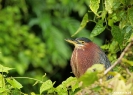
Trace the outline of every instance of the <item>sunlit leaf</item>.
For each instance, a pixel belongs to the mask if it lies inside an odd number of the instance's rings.
[[[48,80],[46,81],[41,85],[40,90],[40,94],[45,91],[53,87],[53,84],[51,80]]]
[[[93,66],[86,71],[84,75],[82,75],[79,79],[79,81],[83,81],[83,85],[86,86],[88,86],[92,84],[97,80],[98,80],[98,75],[96,74],[100,73],[104,73],[103,72],[105,68],[104,69],[104,65],[100,64],[94,64]]]
[[[57,86],[56,90],[58,94],[59,95],[68,95],[67,88],[65,86],[61,85],[60,85],[58,86]]]
[[[6,67],[0,64],[0,72],[4,72],[8,73],[10,69],[11,71],[13,68]]]
[[[104,26],[103,25],[103,20],[99,20],[98,22],[92,31],[90,35],[91,38],[96,36],[103,32],[104,31],[106,27]]]
[[[72,36],[74,36],[82,30],[86,25],[89,20],[88,19],[88,14],[86,13],[83,18],[79,28],[78,29]]]
[[[106,12],[107,10],[110,15],[112,13],[112,9],[114,0],[105,0],[105,6]]]
[[[60,84],[60,85],[56,87],[56,91],[57,91],[59,95],[67,95],[67,91],[68,87],[72,86],[71,87],[73,92],[79,87],[79,85],[76,77],[69,77],[69,78],[62,82],[62,84]],[[61,89],[63,90],[60,90]]]
[[[8,95],[7,92],[9,89],[8,89],[4,87],[5,88],[0,88],[0,94],[3,95]]]
[[[130,64],[128,65],[133,66],[133,61],[128,60],[124,58],[121,60],[125,63]]]
[[[32,95],[37,95],[33,92],[29,93]]]
[[[131,87],[132,86],[130,82],[130,84],[126,84],[124,80],[120,79],[121,75],[120,74],[116,74],[118,75],[114,76],[114,78],[110,80],[109,86],[110,85],[112,85],[113,89],[112,93],[113,91],[113,94],[111,95],[116,95],[115,91],[116,92],[120,92],[123,93],[127,91],[129,91],[129,90]]]
[[[75,77],[69,77],[68,79],[62,82],[62,85],[65,87],[67,87],[71,86],[72,87],[72,91],[73,91],[80,86],[77,84],[77,78]]]
[[[126,84],[128,84],[133,83],[133,73],[131,73],[131,77],[127,80]]]
[[[13,78],[8,78],[6,79],[8,83],[9,83],[15,88],[19,89],[23,87],[20,83]]]
[[[100,91],[101,90],[101,86],[95,86],[97,87],[93,88],[93,91]]]
[[[113,10],[117,10],[118,9],[121,3],[118,0],[105,0],[105,9],[109,14],[112,14],[113,13]],[[115,13],[115,12],[114,12]]]
[[[97,9],[98,11],[99,7],[100,0],[90,0],[90,5],[89,5],[91,10],[98,16]]]
[[[4,88],[5,86],[5,80],[2,74],[0,74],[0,87]]]

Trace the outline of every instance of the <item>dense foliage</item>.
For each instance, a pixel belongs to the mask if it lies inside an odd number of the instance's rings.
[[[113,95],[119,94],[120,95],[129,94],[133,93],[133,46],[132,48],[133,40],[133,1],[131,0],[81,0],[77,2],[77,0],[62,0],[57,2],[56,0],[31,0],[22,0],[18,1],[14,0],[2,1],[0,1],[1,6],[0,13],[0,48],[1,52],[0,57],[0,75],[0,93],[4,95],[13,94],[23,94],[25,93],[33,95],[38,94],[65,95],[79,95],[83,94],[96,95],[107,95],[111,93]],[[106,80],[105,69],[103,65],[97,64],[88,69],[86,73],[78,79],[74,77],[69,77],[64,81],[56,87],[55,86],[56,82],[52,81],[51,77],[58,80],[58,81],[62,79],[61,75],[63,70],[67,65],[71,55],[71,49],[65,41],[64,39],[72,37],[76,38],[74,37],[84,36],[89,38],[93,41],[99,45],[102,45],[101,48],[107,52],[109,60],[113,63],[116,62],[117,66],[113,67],[113,72],[108,73],[115,77],[109,80]],[[104,45],[101,44],[104,42]]]

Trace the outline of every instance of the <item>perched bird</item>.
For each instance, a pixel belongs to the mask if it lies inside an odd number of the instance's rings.
[[[85,73],[87,69],[93,65],[94,64],[99,63],[104,64],[106,69],[111,66],[111,65],[107,57],[100,47],[98,46],[90,40],[88,38],[82,37],[81,38],[77,38],[74,40],[69,40],[71,39],[65,40],[68,42],[74,44],[75,47],[71,57],[71,65],[70,63],[72,70],[73,74],[77,77],[79,77]]]

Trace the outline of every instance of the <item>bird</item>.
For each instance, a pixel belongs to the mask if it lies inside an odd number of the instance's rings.
[[[106,55],[100,47],[94,43],[89,39],[84,37],[78,37],[80,38],[76,38],[75,40],[70,39],[66,39],[66,41],[74,45],[75,47],[72,54],[71,58],[70,63],[72,69],[72,73],[78,78],[84,74],[87,70],[89,68],[93,65],[99,63],[104,64],[105,68],[106,69],[110,67],[111,66],[110,62],[107,57]]]

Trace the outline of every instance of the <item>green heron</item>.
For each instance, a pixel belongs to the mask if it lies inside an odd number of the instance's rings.
[[[74,39],[76,40],[69,40],[71,39],[65,40],[68,42],[74,44],[75,47],[71,57],[71,63],[70,61],[71,65],[73,74],[77,77],[79,77],[85,73],[87,69],[93,65],[94,64],[99,63],[104,64],[104,65],[106,69],[111,66],[110,63],[110,62],[105,54],[99,46],[98,46],[87,38],[83,37],[79,38]]]

